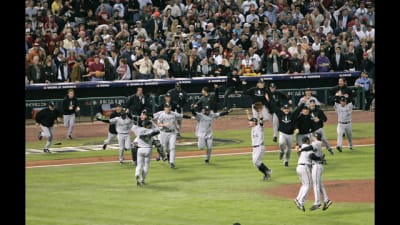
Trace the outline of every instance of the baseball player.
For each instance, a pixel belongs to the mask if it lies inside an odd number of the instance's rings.
[[[180,83],[176,83],[174,88],[167,91],[167,95],[169,93],[171,96],[171,100],[173,104],[175,104],[176,109],[175,112],[182,114],[183,112],[183,107],[187,104],[188,100],[188,97],[186,92],[182,90],[181,84]],[[181,131],[182,125],[182,120],[178,119],[178,130]],[[180,136],[180,133],[178,133],[178,136]]]
[[[288,167],[292,146],[293,140],[294,126],[295,120],[298,116],[302,107],[297,107],[295,111],[291,112],[288,105],[283,105],[282,110],[275,105],[275,101],[270,101],[268,94],[267,97],[267,105],[271,110],[277,117],[279,121],[278,132],[279,130],[279,145],[280,151],[279,158],[281,161],[285,154],[284,167]]]
[[[325,133],[323,129],[324,122],[328,121],[327,120],[327,118],[323,110],[317,107],[317,102],[314,100],[316,99],[310,99],[308,100],[311,118],[314,122],[314,127],[315,131],[313,132],[320,134],[322,142],[323,142],[331,155],[333,155],[334,154],[330,145],[326,137]]]
[[[44,153],[50,153],[49,146],[50,148],[54,135],[54,125],[55,121],[60,121],[59,116],[60,118],[60,112],[56,109],[54,103],[50,101],[47,105],[47,107],[43,109],[38,112],[35,118],[37,128],[40,124],[41,131],[39,131],[38,136],[38,140],[42,140],[43,137],[47,139],[46,143],[44,147]]]
[[[310,140],[309,136],[302,136],[302,143],[303,143],[300,147],[296,146],[296,150],[299,155],[298,164],[296,168],[297,175],[298,175],[302,184],[300,188],[297,196],[294,200],[295,204],[300,210],[305,211],[304,203],[305,203],[310,187],[312,181],[311,176],[311,170],[312,160],[321,160],[321,157],[316,156],[314,152],[308,150],[313,150],[313,148],[310,144]]]
[[[281,107],[285,104],[291,105],[292,104],[292,100],[291,100],[284,94],[283,93],[276,90],[276,84],[274,83],[270,83],[268,87],[267,94],[270,100],[273,101],[274,101],[275,105],[280,108]],[[268,108],[268,110],[272,115],[273,136],[273,142],[277,142],[278,128],[279,124],[279,120],[276,114],[271,112],[272,110]]]
[[[111,124],[109,119],[105,119],[98,117],[95,119],[106,123],[110,123],[109,126],[108,136],[106,140],[104,140],[104,145],[103,143],[102,149],[104,150],[106,149],[108,144],[116,137],[117,137],[116,125],[115,124]],[[121,104],[117,104],[115,110],[111,113],[110,118],[110,119],[121,116],[122,106]]]
[[[349,148],[350,150],[354,149],[352,147],[352,112],[353,106],[352,101],[348,102],[346,97],[340,95],[339,99],[339,103],[335,101],[334,108],[338,116],[337,137],[337,147],[336,147],[339,152],[342,152],[342,148],[343,134],[345,134],[348,140]]]
[[[137,186],[145,185],[145,179],[148,173],[149,169],[152,150],[153,137],[161,132],[158,128],[152,128],[153,123],[149,120],[143,120],[143,127],[137,125],[133,125],[131,129],[135,134],[137,138],[138,147],[137,158],[137,164],[135,172],[135,175]]]
[[[314,122],[311,117],[309,107],[305,106],[305,102],[301,102],[303,103],[299,106],[302,109],[301,112],[295,120],[294,128],[295,127],[294,133],[296,134],[296,142],[297,146],[301,146],[303,143],[302,141],[304,136],[306,136],[311,139],[311,133],[315,130],[314,126]]]
[[[333,104],[337,101],[337,96],[343,96],[352,101],[353,97],[353,94],[350,88],[348,88],[348,85],[346,80],[344,77],[340,77],[338,80],[338,85],[334,87],[330,90],[330,103]]]
[[[132,149],[131,148],[131,138],[129,133],[131,128],[132,128],[133,123],[132,116],[124,111],[121,111],[121,115],[119,117],[115,117],[109,120],[110,124],[115,124],[116,126],[117,136],[119,144],[119,160],[120,164],[123,164],[124,160],[124,150]]]
[[[263,119],[262,111],[259,111],[257,117],[251,117],[248,109],[246,112],[249,122],[249,126],[251,127],[252,149],[252,161],[253,163],[264,176],[263,179],[268,181],[271,177],[272,171],[262,162],[262,158],[265,152],[264,138],[264,134]]]
[[[158,157],[156,159],[158,162],[161,158],[164,161],[168,160],[167,159],[164,152],[158,136],[156,135],[157,136],[153,136],[153,140],[152,144],[156,147],[158,153]],[[148,112],[144,110],[140,115],[138,118],[137,116],[133,117],[134,120],[136,125],[140,127],[143,127],[145,121],[149,120],[151,121],[147,113]],[[138,138],[137,135],[133,142],[133,146],[131,151],[132,157],[133,165],[137,166],[137,162],[138,142]],[[151,128],[153,129],[157,127],[158,126],[153,123]]]
[[[313,206],[309,209],[312,210],[310,211],[318,209],[321,207],[320,196],[321,192],[324,201],[323,210],[325,211],[332,203],[332,202],[329,198],[325,189],[322,180],[322,175],[324,167],[323,166],[323,160],[314,160],[316,159],[312,160],[312,168],[311,170],[313,186],[314,194],[314,198],[315,198]],[[313,148],[314,154],[322,159],[324,158],[324,154],[322,152],[322,137],[321,133],[316,132],[312,139],[313,140],[311,144]]]
[[[153,116],[155,121],[157,121],[157,125],[160,129],[160,141],[163,148],[167,152],[167,156],[169,160],[170,168],[175,168],[175,152],[176,148],[177,128],[177,119],[182,119],[184,115],[171,111],[171,104],[164,104],[164,111],[157,112]]]
[[[209,106],[210,108],[213,112],[217,112],[218,107],[217,107],[219,92],[219,88],[218,84],[214,84],[214,91],[215,89],[214,95],[210,95],[208,87],[203,87],[201,93],[202,91],[202,95],[200,98],[192,107],[196,108],[196,111],[200,113],[204,106]]]
[[[160,103],[156,109],[157,109],[157,113],[159,111],[163,111],[164,109],[164,105],[166,104],[170,104],[171,106],[171,110],[176,112],[177,110],[177,106],[176,104],[172,102],[172,98],[170,93],[167,92],[164,96],[164,98],[162,102]]]
[[[207,148],[207,152],[205,160],[205,164],[209,164],[212,149],[213,133],[212,127],[212,123],[214,119],[228,114],[228,112],[226,111],[218,113],[210,112],[210,108],[209,106],[205,106],[202,113],[197,112],[196,113],[194,108],[192,108],[192,115],[194,116],[197,121],[196,130],[196,135],[198,138],[198,149],[201,150],[205,147]]]
[[[263,79],[261,78],[257,81],[257,86],[246,90],[246,86],[244,86],[243,91],[244,94],[249,95],[252,99],[252,117],[254,118],[258,118],[258,113],[254,106],[257,102],[261,102],[262,104],[262,117],[265,121],[269,120],[271,116],[270,115],[268,110],[266,106],[266,99],[267,91],[265,87],[265,83]],[[242,84],[245,85],[248,83],[246,81],[242,81]]]
[[[67,133],[67,137],[68,139],[72,139],[72,133],[75,122],[76,112],[77,114],[80,110],[79,103],[76,97],[75,98],[74,90],[72,89],[68,89],[67,94],[67,95],[63,100],[63,104],[62,102],[63,108],[63,116],[64,126],[68,129]]]
[[[313,100],[314,100],[316,107],[320,107],[321,104],[316,97],[312,95],[312,91],[310,87],[307,87],[305,91],[305,95],[301,98],[300,99],[298,103],[298,105],[299,107],[302,102],[305,102],[305,105],[309,107],[310,101]]]

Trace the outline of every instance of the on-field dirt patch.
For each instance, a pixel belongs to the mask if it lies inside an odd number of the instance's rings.
[[[372,203],[375,201],[375,179],[370,179],[368,180],[344,180],[324,181],[324,186],[330,199],[334,202],[349,202]],[[265,191],[265,194],[277,196],[294,199],[297,195],[301,184],[296,184],[284,185],[272,188]],[[311,188],[307,198],[307,201],[311,206],[314,200],[314,196],[313,189]]]

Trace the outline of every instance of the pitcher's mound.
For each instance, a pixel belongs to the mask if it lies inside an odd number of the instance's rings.
[[[330,199],[334,202],[362,202],[373,203],[375,198],[375,179],[369,180],[344,180],[328,181],[324,181],[324,186]],[[300,183],[298,184],[294,184],[279,186],[265,191],[266,194],[278,196],[286,198],[294,199],[297,195],[300,187]],[[307,200],[310,201],[314,201],[314,196],[313,190],[311,187]]]

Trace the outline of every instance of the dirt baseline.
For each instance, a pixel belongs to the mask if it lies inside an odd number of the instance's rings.
[[[334,202],[349,202],[370,203],[374,203],[375,199],[375,179],[369,180],[344,180],[324,181],[324,186],[327,192],[330,199]],[[282,185],[265,191],[265,194],[277,196],[294,199],[297,195],[300,187],[300,183],[298,184]],[[312,204],[314,200],[314,196],[313,189],[311,188],[306,201]]]

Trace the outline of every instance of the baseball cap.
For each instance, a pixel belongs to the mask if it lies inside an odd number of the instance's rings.
[[[165,95],[165,97],[171,97],[171,95],[168,91]]]
[[[304,143],[309,141],[310,140],[308,136],[304,136],[302,139],[303,144]]]
[[[54,107],[55,105],[55,103],[51,101],[46,104],[49,106],[50,106]]]
[[[303,109],[309,110],[309,107],[307,106],[303,106]]]
[[[283,104],[283,109],[289,109],[289,107],[286,103],[284,106]]]
[[[276,84],[275,83],[271,83],[270,82],[269,87],[276,87]]]
[[[250,117],[249,121],[257,123],[257,118],[253,118],[255,117],[251,118]]]
[[[180,83],[176,83],[175,86],[176,87],[181,87],[181,84]]]
[[[264,79],[262,78],[261,77],[258,81],[258,83],[265,83]]]
[[[210,110],[210,107],[207,105],[202,108],[205,110]]]
[[[157,11],[153,13],[153,16],[159,17],[160,16],[160,12]]]
[[[152,122],[149,120],[147,119],[142,122],[143,127],[148,127],[146,126],[152,125]]]
[[[321,140],[322,136],[321,133],[314,133],[314,136],[319,140]]]
[[[312,88],[308,87],[304,90],[309,91],[311,91],[311,89]]]
[[[145,109],[140,113],[143,115],[147,115],[147,110]]]
[[[346,101],[346,98],[343,96],[342,96],[338,99],[341,101]]]
[[[313,102],[315,103],[315,99],[310,99],[309,103],[310,101],[310,103]]]
[[[121,103],[117,103],[116,106],[117,107],[122,107],[122,104]]]

